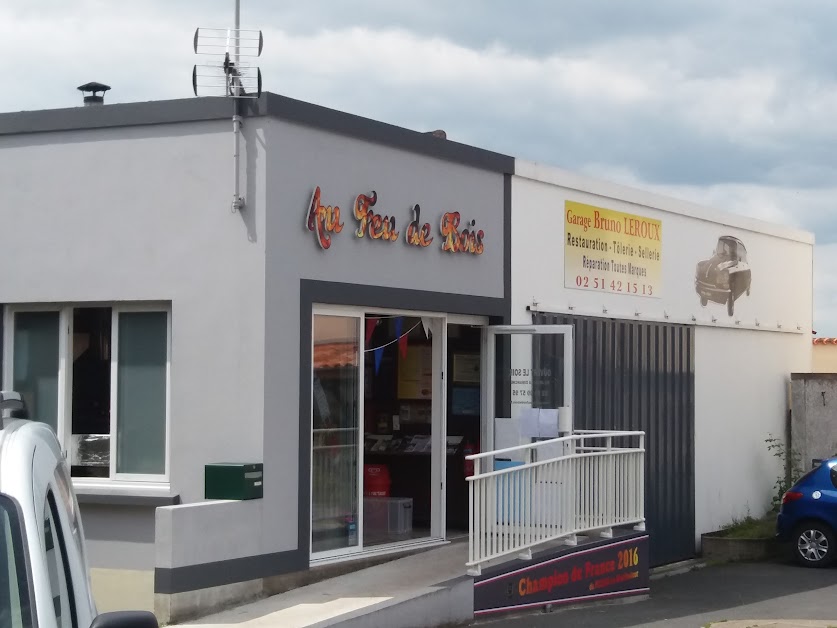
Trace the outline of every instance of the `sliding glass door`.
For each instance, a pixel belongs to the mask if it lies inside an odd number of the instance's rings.
[[[312,439],[312,506],[311,545],[312,555],[319,557],[337,556],[358,551],[361,547],[362,511],[360,507],[362,456],[361,419],[363,412],[363,388],[361,316],[350,315],[314,314],[313,321]]]
[[[459,451],[446,440],[445,415],[446,394],[442,370],[446,360],[446,318],[440,315],[405,311],[388,311],[320,305],[315,306],[312,319],[312,340],[311,558],[316,561],[369,551],[388,551],[396,546],[444,539],[446,462]]]

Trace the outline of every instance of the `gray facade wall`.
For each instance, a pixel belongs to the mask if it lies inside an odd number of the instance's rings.
[[[265,502],[264,551],[271,552],[297,550],[298,558],[307,562],[310,491],[307,470],[310,441],[310,410],[299,403],[310,389],[310,302],[349,303],[417,309],[493,314],[485,309],[504,301],[506,290],[505,258],[506,182],[503,174],[409,152],[405,150],[271,118],[267,125],[268,177],[266,302],[265,427]],[[443,212],[460,210],[463,222],[475,218],[477,228],[485,231],[485,251],[480,255],[443,253],[439,225]],[[351,216],[355,197],[377,192],[376,212],[395,217],[400,240],[389,243],[356,237],[357,221]],[[314,187],[321,187],[323,205],[339,205],[344,228],[324,251],[304,225]],[[422,222],[430,223],[434,242],[425,249],[406,245],[403,232],[413,218],[410,209],[419,203]],[[305,281],[320,282],[316,295],[300,299]],[[299,505],[282,500],[287,495],[299,495]],[[445,295],[452,298],[442,305]]]
[[[155,528],[154,508],[170,500],[147,501],[142,489],[125,485],[80,489],[93,568],[155,571],[154,591],[164,604],[168,596],[309,567],[311,324],[313,302],[480,315],[508,321],[510,184],[513,161],[508,157],[266,93],[259,101],[243,104],[242,180],[246,209],[232,214],[232,145],[227,102],[203,99],[0,115],[0,208],[4,222],[0,244],[14,267],[0,287],[1,304],[151,302],[172,304],[170,493],[175,504],[165,526]],[[204,464],[225,461],[264,462],[264,500],[193,509],[188,505],[202,501]],[[378,194],[375,212],[395,217],[400,238],[391,244],[357,237],[352,207],[356,195]],[[344,228],[329,251],[322,250],[304,225],[314,186],[321,186],[323,205],[339,205]],[[443,252],[439,225],[443,212],[461,211],[461,230],[472,219],[484,233],[482,256]],[[427,248],[411,247],[403,240],[415,203],[421,206],[421,223],[429,223],[434,242]],[[248,543],[225,545],[207,541],[231,520],[246,521]]]
[[[807,470],[811,467],[812,459],[823,459],[837,455],[837,374],[829,373],[794,373],[791,379],[791,403],[790,440],[793,450],[798,454],[802,468]]]
[[[258,118],[246,125],[244,142],[247,168],[243,184],[250,208],[242,215],[231,213],[232,178],[231,139],[228,121],[189,123],[0,136],[0,245],[8,269],[0,286],[0,303],[152,301],[172,303],[170,491],[186,503],[203,498],[203,464],[226,460],[262,461],[264,321],[264,134]],[[92,566],[153,569],[154,508],[107,504],[107,498],[97,497],[97,506],[83,506]]]

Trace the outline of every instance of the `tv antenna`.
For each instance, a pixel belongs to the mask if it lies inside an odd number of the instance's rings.
[[[233,135],[234,183],[232,211],[237,212],[244,208],[245,201],[240,194],[239,151],[242,120],[239,107],[241,99],[256,99],[261,95],[262,85],[260,69],[250,64],[250,60],[260,56],[263,48],[263,36],[260,30],[240,29],[240,0],[235,0],[234,27],[225,29],[200,27],[196,29],[193,44],[195,54],[209,57],[206,63],[195,64],[193,68],[192,81],[195,96],[203,96],[231,98],[233,102]]]

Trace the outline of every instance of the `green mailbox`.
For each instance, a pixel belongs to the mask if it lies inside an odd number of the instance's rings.
[[[240,500],[257,499],[263,497],[263,463],[214,463],[205,466],[205,498],[221,500]]]

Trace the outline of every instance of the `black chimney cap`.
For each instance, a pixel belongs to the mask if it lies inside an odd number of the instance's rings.
[[[101,83],[95,82],[90,82],[85,84],[78,87],[77,89],[83,92],[96,92],[100,91],[105,92],[111,89],[111,87],[107,85]]]

